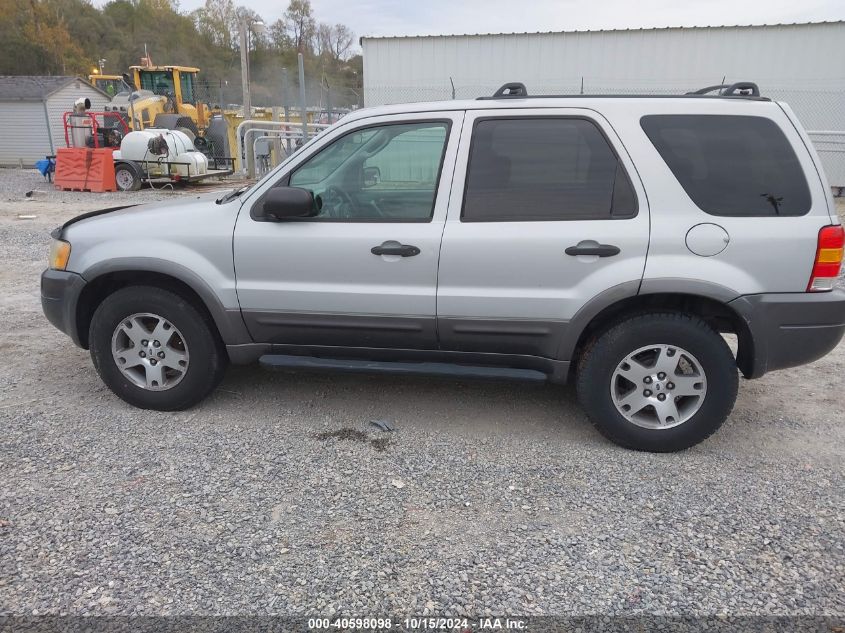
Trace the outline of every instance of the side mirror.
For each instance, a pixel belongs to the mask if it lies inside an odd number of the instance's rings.
[[[380,171],[379,167],[375,166],[372,166],[364,168],[363,173],[363,187],[370,187],[375,185],[379,183],[381,179]]]
[[[281,221],[293,219],[313,217],[319,214],[320,208],[312,192],[305,189],[294,187],[277,187],[269,190],[264,198],[259,215],[263,221]]]

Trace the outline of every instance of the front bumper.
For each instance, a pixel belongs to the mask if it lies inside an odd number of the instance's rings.
[[[86,283],[83,277],[75,273],[48,269],[41,274],[41,299],[43,312],[49,321],[57,328],[69,336],[77,346],[84,347],[80,339],[77,324],[77,309],[79,298]]]
[[[757,378],[770,371],[792,367],[812,362],[822,357],[836,347],[845,333],[845,291],[835,290],[830,292],[814,293],[777,293],[741,296],[728,303],[744,318],[747,328],[745,335],[750,339],[750,346],[743,345],[741,332],[741,352],[737,362],[746,378]]]

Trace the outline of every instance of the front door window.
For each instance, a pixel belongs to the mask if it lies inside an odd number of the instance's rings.
[[[320,213],[314,220],[339,221],[430,222],[433,212],[436,192],[449,126],[446,122],[438,121],[376,126],[352,132],[336,140],[296,169],[290,177],[289,185],[311,190],[321,206]]]

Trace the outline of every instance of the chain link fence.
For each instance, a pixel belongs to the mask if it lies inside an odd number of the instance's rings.
[[[310,81],[306,76],[305,98],[306,106],[309,111],[318,111],[326,115],[331,111],[334,120],[344,113],[362,106],[363,102],[361,91],[347,86],[333,86],[327,82],[316,79]],[[298,112],[301,106],[301,100],[298,82],[291,76],[286,83],[281,76],[278,82],[254,81],[250,83],[250,94],[253,108],[261,108],[265,109],[280,108]],[[243,92],[241,83],[226,80],[206,81],[200,80],[194,88],[199,100],[215,108],[220,107],[225,110],[242,110]]]
[[[310,136],[330,123],[334,123],[350,111],[361,107],[363,101],[361,91],[349,86],[334,85],[326,78],[312,78],[306,75],[304,95],[307,135],[302,132],[302,97],[296,76],[279,72],[277,81],[255,80],[250,83],[251,113],[245,113],[243,106],[243,87],[240,80],[217,80],[199,79],[194,82],[194,99],[207,105],[214,111],[223,110],[225,121],[217,128],[214,117],[208,131],[202,138],[195,140],[195,144],[202,142],[202,151],[214,158],[235,158],[234,168],[240,173],[246,173],[250,177],[261,176],[288,156],[304,141],[303,136]],[[255,121],[243,129],[256,128],[255,133],[238,138],[235,132],[245,120]],[[278,126],[283,122],[291,123],[284,130]]]
[[[198,97],[214,109],[222,108],[230,128],[240,132],[233,133],[231,153],[236,157],[238,171],[251,178],[262,175],[278,164],[293,152],[309,137],[328,125],[337,121],[351,111],[360,107],[363,101],[361,91],[349,86],[335,85],[325,76],[312,78],[306,74],[304,90],[300,91],[298,77],[290,73],[279,72],[277,80],[269,81],[264,77],[250,82],[251,112],[245,114],[243,104],[243,88],[240,81],[234,82],[224,80],[202,82],[196,89]],[[291,125],[282,126],[286,122]]]
[[[388,104],[448,100],[453,99],[473,99],[484,96],[491,96],[505,82],[499,81],[465,80],[447,78],[427,85],[382,85],[365,82],[364,93],[364,101],[366,106]],[[540,81],[536,84],[527,85],[529,95],[538,95],[657,94],[680,94],[703,87],[686,81],[676,81],[653,83],[632,80],[624,78],[593,81],[581,76],[564,78],[558,77]]]
[[[529,95],[603,95],[611,94],[630,95],[680,95],[712,85],[729,84],[739,79],[713,77],[708,80],[692,81],[688,79],[647,80],[627,78],[604,78],[597,80],[579,76],[564,78],[558,77],[526,85]],[[505,81],[460,80],[447,77],[442,80],[422,85],[414,84],[402,85],[365,82],[364,91],[364,103],[368,106],[402,103],[436,101],[454,99],[472,99],[492,95]],[[840,115],[845,107],[845,86],[802,86],[798,88],[758,82],[764,96],[777,100],[795,101],[809,99],[808,105],[817,112],[823,112],[832,107]]]
[[[348,86],[333,86],[324,78],[306,76],[305,94],[306,116],[308,122],[322,124],[334,122],[349,112],[362,106],[475,98],[492,95],[502,83],[487,80],[445,79],[422,85],[382,85],[365,82],[365,87],[359,90]],[[810,136],[821,157],[828,180],[839,194],[845,185],[845,85],[780,86],[775,82],[760,82],[762,94],[774,100],[786,102],[793,110]],[[727,77],[701,81],[674,79],[655,81],[627,78],[604,78],[600,80],[575,76],[550,78],[527,86],[529,95],[680,95],[711,85],[730,83],[735,79]],[[259,80],[251,82],[252,118],[301,122],[301,98],[296,74],[288,71],[287,77],[280,71],[278,81]],[[199,81],[195,88],[198,100],[243,117],[243,93],[240,81]]]

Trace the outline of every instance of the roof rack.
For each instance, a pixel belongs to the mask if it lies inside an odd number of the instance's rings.
[[[513,82],[511,83],[507,83],[503,85],[493,94],[493,98],[510,97],[528,97],[528,92],[526,87],[523,83],[517,82]]]
[[[760,97],[760,90],[756,83],[750,82],[738,82],[731,84],[725,84],[710,86],[694,91],[685,93],[688,95],[706,95],[712,92],[716,92],[720,96],[745,96]]]
[[[711,86],[679,95],[653,94],[611,94],[589,95],[581,94],[559,95],[529,95],[526,86],[519,82],[510,82],[503,85],[491,96],[485,96],[477,97],[477,100],[489,100],[514,98],[523,99],[586,97],[613,97],[617,98],[632,97],[636,98],[645,97],[655,98],[696,97],[719,98],[719,97],[751,99],[769,101],[770,99],[761,96],[759,88],[755,82],[741,82]]]

